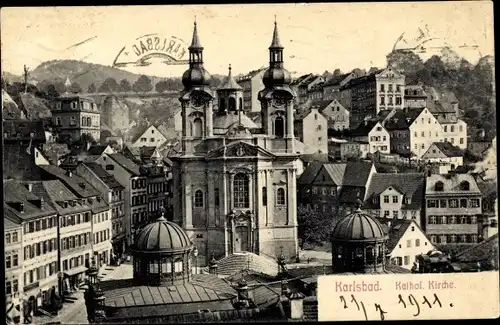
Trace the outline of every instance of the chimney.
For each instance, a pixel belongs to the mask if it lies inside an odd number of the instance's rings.
[[[290,316],[292,320],[299,320],[303,319],[303,308],[304,294],[303,294],[299,292],[294,292],[289,295],[290,307]]]

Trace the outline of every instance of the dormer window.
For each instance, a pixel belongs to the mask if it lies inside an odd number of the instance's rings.
[[[470,183],[466,181],[464,181],[460,183],[460,190],[465,191],[469,191],[470,189]]]
[[[374,196],[373,199],[373,204],[378,204],[379,202],[379,197],[378,196]]]
[[[66,201],[63,202],[63,207],[66,208],[68,208],[68,202]]]
[[[406,197],[404,201],[406,205],[407,204],[411,204],[411,198],[410,197]]]
[[[434,189],[437,192],[442,192],[444,189],[444,184],[441,182],[439,181],[435,184]]]

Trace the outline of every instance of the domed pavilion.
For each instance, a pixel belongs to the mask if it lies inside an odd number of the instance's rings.
[[[332,249],[332,273],[350,272],[369,273],[379,272],[385,270],[385,258],[386,244],[388,237],[379,221],[367,214],[362,213],[360,206],[356,211],[340,220],[336,225],[331,235]]]

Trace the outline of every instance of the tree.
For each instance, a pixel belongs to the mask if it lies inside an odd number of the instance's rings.
[[[70,86],[68,91],[72,93],[79,93],[83,92],[83,90],[81,86],[78,83],[74,82],[76,83],[72,83],[71,86]]]
[[[301,241],[300,246],[302,250],[307,242],[314,245],[320,245],[328,240],[333,229],[333,217],[329,215],[322,215],[303,205],[299,205],[297,209],[298,223],[298,236]]]
[[[49,99],[54,99],[58,97],[59,97],[59,93],[54,85],[50,85],[47,87],[46,94]]]
[[[88,88],[87,92],[90,93],[95,93],[97,89],[94,83],[91,83],[88,87]]]
[[[99,88],[99,92],[111,93],[119,91],[120,87],[118,84],[115,79],[110,77],[111,78],[108,78],[103,82]]]
[[[134,92],[148,92],[152,90],[153,88],[153,86],[150,78],[145,75],[141,75],[135,83],[134,83],[132,88]]]
[[[155,90],[159,93],[161,93],[165,91],[169,90],[169,86],[167,81],[159,81],[155,86]]]
[[[333,73],[333,76],[338,76],[342,74],[341,70],[339,69],[335,69]]]
[[[123,79],[120,81],[120,85],[121,91],[126,92],[128,92],[132,90],[132,87],[130,83],[127,79]]]

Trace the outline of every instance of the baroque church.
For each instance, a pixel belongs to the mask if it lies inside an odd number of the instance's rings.
[[[182,107],[182,150],[170,158],[173,162],[174,210],[173,221],[182,226],[198,250],[200,263],[206,263],[213,256],[218,259],[239,252],[247,252],[273,258],[283,253],[288,259],[295,259],[298,253],[296,202],[296,180],[301,144],[294,136],[294,111],[293,100],[296,95],[290,87],[291,75],[284,67],[283,47],[280,42],[277,25],[275,21],[272,43],[269,49],[269,67],[263,76],[264,89],[259,92],[258,98],[261,104],[261,122],[258,126],[243,112],[243,90],[232,77],[230,66],[228,76],[215,92],[209,87],[210,75],[204,67],[203,50],[195,22],[192,41],[189,51],[189,69],[181,76],[184,88],[179,99]]]

